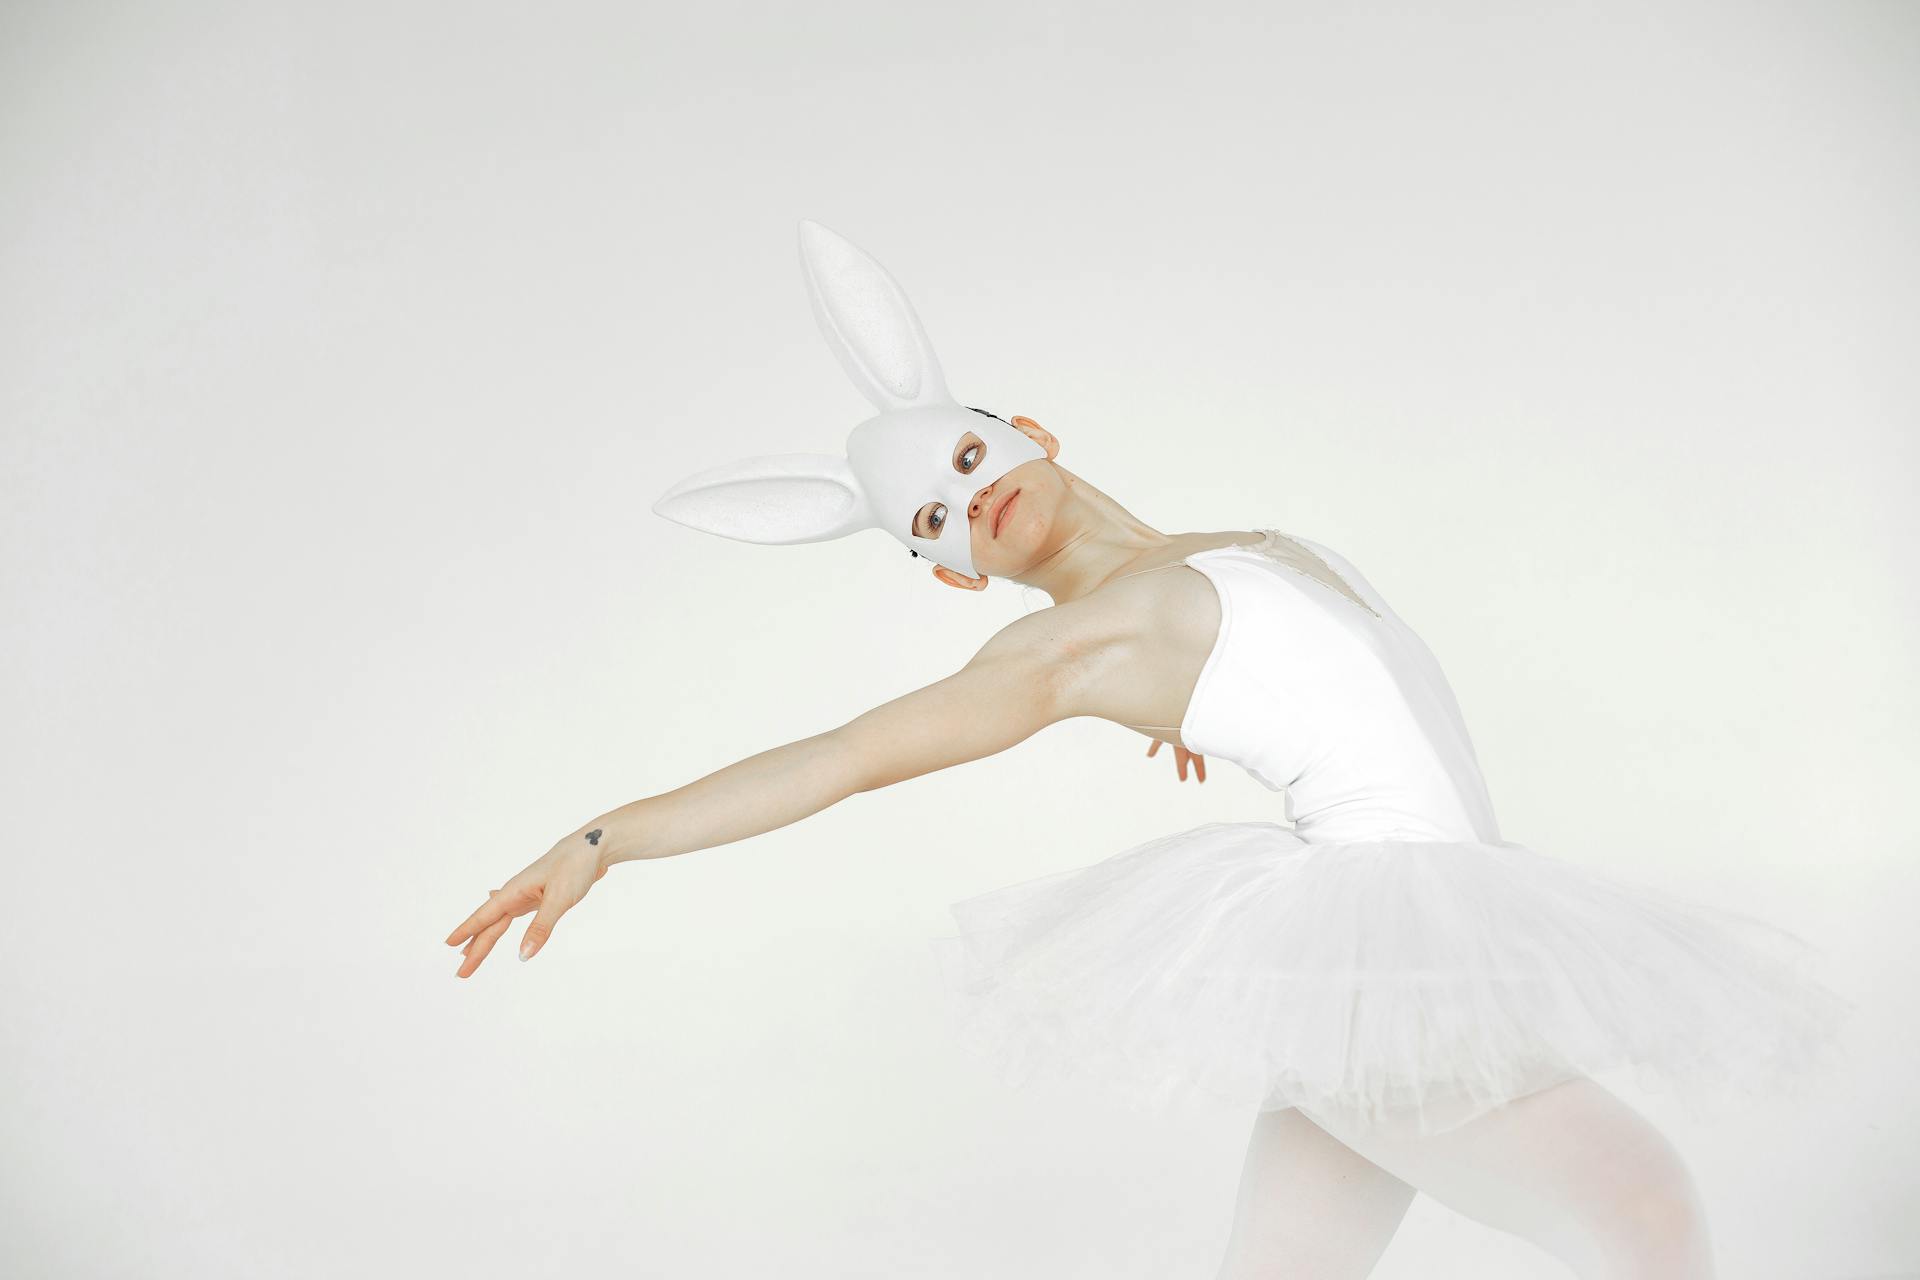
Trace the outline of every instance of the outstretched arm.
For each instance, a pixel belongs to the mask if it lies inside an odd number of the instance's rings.
[[[1004,751],[1060,718],[1072,660],[1038,628],[1022,629],[1018,621],[994,636],[959,672],[883,704],[830,731],[753,755],[666,793],[638,800],[604,817],[611,839],[604,863],[669,856],[724,844],[792,824],[845,798]]]
[[[1095,646],[1074,631],[1073,614],[1058,607],[1021,617],[994,635],[962,669],[941,680],[889,701],[830,731],[757,753],[670,791],[634,801],[585,823],[498,890],[447,938],[448,945],[468,945],[459,976],[470,975],[514,917],[538,908],[521,946],[523,959],[540,949],[556,921],[616,862],[669,856],[714,847],[791,824],[850,796],[1007,750],[1054,721],[1079,714],[1072,695]]]

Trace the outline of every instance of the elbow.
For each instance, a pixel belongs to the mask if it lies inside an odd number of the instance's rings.
[[[856,731],[852,724],[832,731],[823,736],[823,753],[831,780],[829,786],[839,799],[883,788],[902,779],[890,775],[871,735]]]

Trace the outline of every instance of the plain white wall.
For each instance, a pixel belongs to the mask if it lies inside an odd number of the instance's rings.
[[[1864,1007],[1846,1076],[1796,1104],[1693,1125],[1641,1094],[1701,1178],[1727,1277],[1861,1277],[1920,1271],[1916,821],[1916,288],[1920,286],[1920,10],[1902,3],[1623,7],[1247,5],[1180,15],[1092,5],[14,4],[0,14],[0,490],[6,1046],[0,1072],[6,1270],[29,1275],[1210,1277],[1225,1238],[1249,1115],[1140,1116],[996,1084],[956,1046],[928,948],[952,901],[1205,821],[1278,816],[1278,799],[1223,761],[1198,788],[1122,729],[1074,720],[1002,756],[864,796],[752,841],[613,871],[528,965],[513,933],[468,983],[441,939],[493,887],[590,816],[836,723],[949,672],[1038,596],[946,590],[885,534],[779,549],[708,538],[651,515],[652,498],[686,473],[749,453],[836,449],[866,410],[812,327],[795,257],[796,220],[812,216],[863,244],[904,281],[964,401],[1037,418],[1063,440],[1062,460],[1163,531],[1275,526],[1326,541],[1359,563],[1449,667],[1510,840],[1769,918],[1824,946],[1833,982]],[[1419,1200],[1379,1276],[1561,1276],[1545,1255]]]

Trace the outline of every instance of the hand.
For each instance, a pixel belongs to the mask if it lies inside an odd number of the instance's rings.
[[[608,868],[602,861],[601,831],[597,826],[590,832],[575,832],[489,895],[488,899],[445,939],[450,947],[465,942],[465,958],[456,976],[471,976],[515,918],[531,910],[537,912],[522,936],[521,959],[526,960],[541,949],[560,916],[578,903]]]
[[[1190,759],[1193,763],[1197,781],[1203,784],[1206,779],[1205,758],[1180,746],[1175,746],[1175,758],[1178,775],[1181,781],[1185,781],[1187,777],[1187,765]],[[1162,744],[1161,739],[1152,739],[1146,753],[1150,757],[1154,756]]]

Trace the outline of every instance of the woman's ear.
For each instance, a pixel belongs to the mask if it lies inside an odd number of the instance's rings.
[[[1030,418],[1017,415],[1009,419],[1011,425],[1022,432],[1045,450],[1047,459],[1051,461],[1057,457],[1059,450],[1059,440]]]
[[[935,565],[932,570],[934,577],[954,587],[976,591],[984,590],[990,580],[984,575],[972,578],[964,576],[945,566]]]

